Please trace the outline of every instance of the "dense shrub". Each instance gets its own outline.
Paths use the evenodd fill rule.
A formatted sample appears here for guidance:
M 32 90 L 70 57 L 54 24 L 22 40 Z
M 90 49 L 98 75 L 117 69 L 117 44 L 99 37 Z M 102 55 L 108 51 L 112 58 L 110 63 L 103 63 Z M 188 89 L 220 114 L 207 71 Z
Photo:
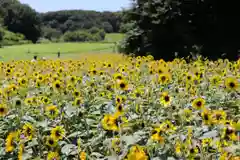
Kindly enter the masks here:
M 70 32 L 66 32 L 63 37 L 64 41 L 69 42 L 78 42 L 95 41 L 99 41 L 104 40 L 105 36 L 105 32 L 102 30 L 100 30 L 96 28 L 92 28 L 89 30 L 83 30 Z
M 49 39 L 49 40 L 58 39 L 61 37 L 62 33 L 62 32 L 57 30 L 53 28 L 48 27 L 44 27 L 43 30 L 43 37 Z
M 26 40 L 24 35 L 19 33 L 14 33 L 2 28 L 1 30 L 0 28 L 0 32 L 2 35 L 1 45 L 3 46 L 16 45 L 24 44 L 33 43 L 29 40 Z
M 155 58 L 162 58 L 166 60 L 170 60 L 174 59 L 176 54 L 180 57 L 187 57 L 196 50 L 194 46 L 198 46 L 200 54 L 211 59 L 223 58 L 222 55 L 227 55 L 224 57 L 235 61 L 240 47 L 239 39 L 240 35 L 240 24 L 237 20 L 240 14 L 240 10 L 238 8 L 239 4 L 238 0 L 231 3 L 226 3 L 223 1 L 210 0 L 206 1 L 192 0 L 191 3 L 187 1 L 173 0 L 151 0 L 147 1 L 139 0 L 133 3 L 132 8 L 126 13 L 124 21 L 130 23 L 134 22 L 135 23 L 128 31 L 125 46 L 121 47 L 126 49 L 124 53 L 134 53 L 137 55 L 144 55 L 148 52 L 151 52 Z
M 50 43 L 52 42 L 48 39 L 44 38 L 39 38 L 37 42 L 38 43 L 42 43 L 45 44 Z

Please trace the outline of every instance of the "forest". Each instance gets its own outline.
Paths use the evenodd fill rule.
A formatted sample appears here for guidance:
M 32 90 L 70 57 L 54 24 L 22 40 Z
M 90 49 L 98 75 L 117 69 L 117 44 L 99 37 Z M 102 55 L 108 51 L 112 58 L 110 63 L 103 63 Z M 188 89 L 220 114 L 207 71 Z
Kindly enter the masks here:
M 34 43 L 44 38 L 45 39 L 54 41 L 58 41 L 62 40 L 67 41 L 99 41 L 104 39 L 105 33 L 116 33 L 120 32 L 121 26 L 121 12 L 103 12 L 79 10 L 65 10 L 53 12 L 41 13 L 36 12 L 33 8 L 26 4 L 22 4 L 16 0 L 11 1 L 7 0 L 3 0 L 0 6 L 0 15 L 1 33 L 0 37 L 4 42 L 12 44 L 18 43 L 19 41 L 28 43 L 30 40 Z M 74 37 L 69 38 L 72 34 Z

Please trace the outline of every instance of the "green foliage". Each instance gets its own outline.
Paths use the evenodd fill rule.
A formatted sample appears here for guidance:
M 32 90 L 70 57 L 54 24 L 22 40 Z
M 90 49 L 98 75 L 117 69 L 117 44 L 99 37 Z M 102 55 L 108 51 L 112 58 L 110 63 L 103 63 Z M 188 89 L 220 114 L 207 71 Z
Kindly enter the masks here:
M 96 29 L 98 28 L 92 28 L 89 30 L 83 30 L 70 32 L 66 32 L 63 37 L 64 41 L 69 42 L 78 42 L 95 41 L 100 41 L 104 39 L 105 37 L 105 32 L 102 30 Z
M 35 43 L 47 44 L 52 42 L 48 39 L 46 38 L 39 38 L 37 42 Z
M 6 46 L 12 45 L 25 44 L 31 43 L 30 41 L 26 40 L 25 41 L 25 36 L 22 34 L 18 33 L 14 33 L 7 30 L 3 28 L 1 28 L 0 31 L 1 45 Z
M 0 41 L 2 41 L 4 37 L 5 31 L 4 33 L 4 29 L 0 28 Z
M 120 42 L 122 39 L 123 41 L 124 35 L 125 34 L 117 33 L 108 33 L 110 34 L 106 34 L 104 41 L 105 42 L 111 43 Z
M 112 33 L 113 32 L 113 28 L 111 24 L 109 22 L 105 22 L 101 25 L 103 25 L 103 29 L 104 29 L 106 33 Z
M 128 23 L 123 23 L 120 25 L 120 29 L 119 32 L 122 33 L 126 33 L 130 30 L 131 30 L 134 24 L 135 23 L 130 22 Z
M 59 39 L 61 37 L 62 33 L 59 31 L 55 29 L 48 27 L 43 27 L 43 31 L 42 29 L 43 33 L 43 37 L 50 40 L 57 39 Z
M 105 32 L 110 33 L 115 32 L 119 32 L 120 25 L 121 21 L 121 17 L 119 13 L 109 12 L 98 12 L 94 11 L 76 10 L 61 10 L 63 11 L 49 12 L 40 14 L 41 20 L 44 25 L 58 30 L 62 32 L 63 33 L 70 31 L 83 30 L 89 29 L 93 27 L 104 29 Z
M 9 30 L 16 33 L 20 33 L 24 34 L 27 39 L 32 41 L 35 42 L 37 41 L 41 34 L 41 25 L 40 27 L 41 22 L 38 15 L 36 11 L 31 8 L 30 6 L 16 2 L 17 3 L 8 4 L 6 8 L 4 10 L 4 24 L 8 29 Z
M 80 31 L 76 36 L 72 35 L 74 41 L 97 41 L 104 40 L 105 36 L 105 33 L 113 33 L 119 32 L 120 26 L 122 20 L 120 12 L 102 12 L 82 10 L 65 10 L 53 12 L 42 13 L 38 13 L 28 5 L 24 4 L 17 0 L 1 0 L 0 11 L 0 25 L 6 27 L 10 31 L 16 33 L 20 33 L 24 35 L 27 40 L 30 40 L 35 43 L 36 42 L 41 43 L 47 41 L 44 39 L 48 39 L 53 42 L 57 42 L 62 41 L 64 33 L 69 32 Z M 67 33 L 67 37 L 71 34 Z M 91 35 L 87 34 L 90 32 Z M 9 42 L 10 40 L 6 40 Z
M 240 10 L 235 6 L 239 6 L 237 2 L 229 3 L 225 3 L 221 1 L 216 1 L 212 0 L 204 1 L 194 0 L 189 3 L 188 1 L 172 0 L 151 0 L 147 1 L 143 0 L 137 0 L 139 1 L 134 1 L 133 6 L 130 10 L 123 12 L 123 19 L 124 23 L 135 23 L 135 25 L 131 26 L 125 41 L 121 47 L 125 53 L 134 53 L 137 55 L 144 55 L 148 52 L 152 53 L 157 58 L 163 58 L 167 60 L 171 60 L 177 55 L 180 57 L 185 57 L 195 50 L 193 46 L 197 46 L 201 48 L 200 53 L 205 56 L 214 59 L 219 58 L 224 53 L 226 53 L 226 58 L 233 59 L 237 58 L 237 52 L 240 47 L 237 39 L 240 35 L 240 25 L 237 21 Z

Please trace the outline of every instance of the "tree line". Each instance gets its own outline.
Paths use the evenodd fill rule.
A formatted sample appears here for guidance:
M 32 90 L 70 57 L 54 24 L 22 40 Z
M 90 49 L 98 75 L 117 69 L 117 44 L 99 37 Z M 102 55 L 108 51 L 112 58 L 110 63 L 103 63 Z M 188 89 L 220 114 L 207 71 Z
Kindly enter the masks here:
M 22 34 L 26 40 L 30 40 L 34 43 L 38 41 L 40 37 L 45 38 L 49 40 L 57 40 L 61 38 L 63 40 L 67 39 L 68 40 L 103 40 L 105 33 L 115 33 L 120 31 L 121 21 L 121 12 L 102 12 L 82 10 L 64 10 L 52 12 L 43 13 L 39 13 L 29 6 L 30 5 L 20 3 L 18 0 L 0 0 L 0 22 L 1 26 L 0 35 L 0 40 L 4 38 L 5 32 L 2 30 L 7 30 L 14 33 Z M 70 37 L 71 35 L 75 36 L 75 37 Z M 76 33 L 78 37 L 76 37 Z
M 124 12 L 123 21 L 131 27 L 128 30 L 126 38 L 122 43 L 119 48 L 120 51 L 130 54 L 133 53 L 137 55 L 142 55 L 151 54 L 155 57 L 170 60 L 176 57 L 186 57 L 186 56 L 199 54 L 212 59 L 223 58 L 236 59 L 239 54 L 240 44 L 239 38 L 240 36 L 240 24 L 238 21 L 240 14 L 240 10 L 238 9 L 239 1 L 234 1 L 228 2 L 220 0 L 193 0 L 189 1 L 177 0 L 132 0 L 133 5 L 131 9 Z

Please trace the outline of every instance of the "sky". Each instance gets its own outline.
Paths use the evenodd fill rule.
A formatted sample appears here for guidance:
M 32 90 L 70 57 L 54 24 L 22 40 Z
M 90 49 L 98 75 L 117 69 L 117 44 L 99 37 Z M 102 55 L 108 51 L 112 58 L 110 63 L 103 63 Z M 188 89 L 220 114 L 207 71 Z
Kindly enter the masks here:
M 122 7 L 123 8 L 126 8 L 130 6 L 130 0 L 20 0 L 21 4 L 22 3 L 28 4 L 37 11 L 40 12 L 44 12 L 61 10 L 72 9 L 94 10 L 99 11 L 120 11 Z

